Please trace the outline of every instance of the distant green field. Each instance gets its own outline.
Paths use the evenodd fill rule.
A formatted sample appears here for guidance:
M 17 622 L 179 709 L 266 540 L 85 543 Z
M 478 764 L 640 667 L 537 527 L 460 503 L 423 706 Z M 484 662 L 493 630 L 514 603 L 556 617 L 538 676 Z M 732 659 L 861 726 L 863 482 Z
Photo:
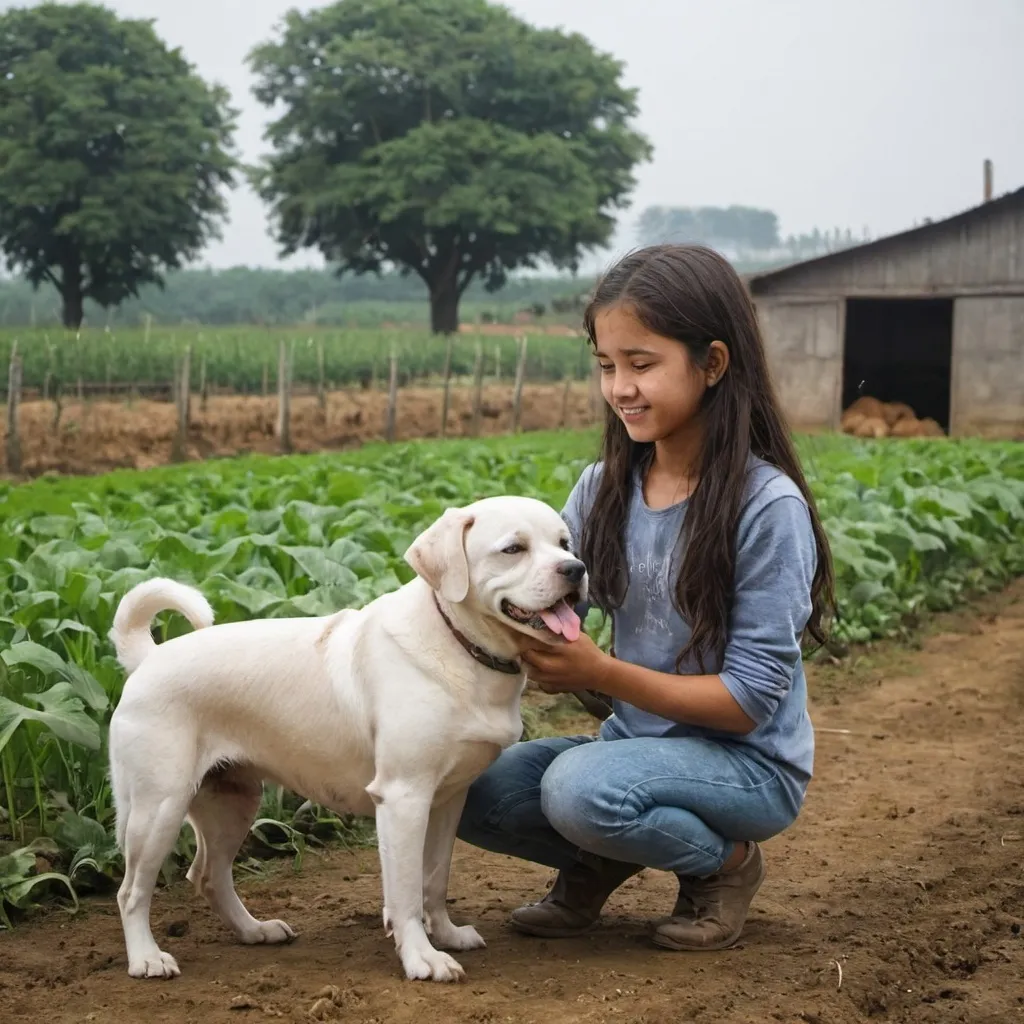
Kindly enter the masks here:
M 73 392 L 80 380 L 86 386 L 168 384 L 187 345 L 191 350 L 190 362 L 192 387 L 199 389 L 204 367 L 207 386 L 242 393 L 259 393 L 265 381 L 272 391 L 277 377 L 280 341 L 285 340 L 291 352 L 293 385 L 313 388 L 319 379 L 319 351 L 323 350 L 323 374 L 329 387 L 387 381 L 391 351 L 397 354 L 401 383 L 435 377 L 443 372 L 447 342 L 427 331 L 239 326 L 220 328 L 159 328 L 110 331 L 93 328 L 76 335 L 54 330 L 5 328 L 0 331 L 0 389 L 6 389 L 6 368 L 15 339 L 23 361 L 23 387 L 51 392 L 58 380 L 64 393 Z M 528 336 L 526 374 L 528 380 L 560 380 L 569 375 L 583 378 L 590 366 L 583 338 L 533 334 Z M 483 336 L 480 340 L 485 376 L 512 378 L 518 356 L 518 342 L 515 336 Z M 462 333 L 453 341 L 452 372 L 458 377 L 474 373 L 477 337 Z
M 415 535 L 447 507 L 501 492 L 531 495 L 559 507 L 598 444 L 595 432 L 521 435 L 484 441 L 420 442 L 293 458 L 250 457 L 83 478 L 42 479 L 14 488 L 0 484 L 0 922 L 49 892 L 87 889 L 118 873 L 121 864 L 110 834 L 112 811 L 106 767 L 106 727 L 124 681 L 107 636 L 117 601 L 133 584 L 154 575 L 168 575 L 201 586 L 221 622 L 260 616 L 313 615 L 364 603 L 412 577 L 401 555 Z M 842 617 L 835 632 L 839 639 L 859 641 L 903 633 L 909 621 L 1024 573 L 1024 451 L 1020 445 L 961 441 L 860 442 L 841 436 L 799 438 L 799 446 L 834 552 Z M 299 855 L 308 843 L 354 834 L 358 822 L 343 821 L 291 794 L 267 788 L 262 815 L 246 849 L 251 869 L 274 851 Z M 56 856 L 64 880 L 36 876 L 32 838 Z M 191 853 L 191 830 L 183 829 L 174 863 L 179 866 Z M 607 625 L 594 613 L 586 625 L 601 644 L 607 643 Z M 187 628 L 177 617 L 164 615 L 159 627 L 165 637 Z

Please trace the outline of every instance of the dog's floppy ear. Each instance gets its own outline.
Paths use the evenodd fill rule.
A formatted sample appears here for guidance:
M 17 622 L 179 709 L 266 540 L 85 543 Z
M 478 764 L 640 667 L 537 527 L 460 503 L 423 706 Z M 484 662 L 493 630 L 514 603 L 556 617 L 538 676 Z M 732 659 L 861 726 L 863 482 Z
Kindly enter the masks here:
M 469 566 L 464 544 L 466 531 L 474 523 L 474 516 L 463 508 L 449 508 L 428 528 L 419 535 L 405 553 L 405 559 L 418 575 L 450 602 L 459 603 L 465 599 L 469 590 Z

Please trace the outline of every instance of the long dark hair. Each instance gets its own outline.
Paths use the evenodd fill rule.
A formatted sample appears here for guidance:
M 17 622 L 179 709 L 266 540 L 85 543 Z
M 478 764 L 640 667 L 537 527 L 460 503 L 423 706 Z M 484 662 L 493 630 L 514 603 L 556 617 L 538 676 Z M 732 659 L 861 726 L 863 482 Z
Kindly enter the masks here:
M 826 641 L 826 621 L 834 610 L 834 575 L 829 546 L 773 387 L 754 307 L 737 273 L 721 255 L 701 245 L 663 245 L 647 247 L 626 255 L 601 278 L 583 316 L 591 346 L 596 347 L 595 321 L 599 312 L 617 306 L 629 311 L 648 331 L 684 343 L 697 366 L 706 367 L 711 342 L 719 339 L 730 351 L 727 371 L 715 387 L 706 389 L 699 414 L 703 420 L 704 445 L 684 524 L 686 543 L 674 591 L 674 604 L 693 632 L 676 663 L 677 671 L 687 657 L 694 656 L 703 674 L 709 652 L 721 659 L 726 644 L 735 573 L 735 541 L 751 452 L 790 476 L 808 503 L 817 550 L 817 562 L 812 585 L 812 611 L 805 630 L 821 645 Z M 624 535 L 635 471 L 644 472 L 654 453 L 654 444 L 633 443 L 619 417 L 607 407 L 602 450 L 603 471 L 581 532 L 580 555 L 589 568 L 591 599 L 606 612 L 622 605 L 628 583 Z

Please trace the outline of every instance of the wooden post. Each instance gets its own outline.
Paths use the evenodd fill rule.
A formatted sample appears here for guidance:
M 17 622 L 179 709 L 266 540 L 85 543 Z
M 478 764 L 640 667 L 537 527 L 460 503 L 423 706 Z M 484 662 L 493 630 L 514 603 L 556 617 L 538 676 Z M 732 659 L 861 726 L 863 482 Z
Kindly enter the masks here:
M 991 200 L 993 196 L 993 162 L 989 159 L 985 159 L 983 166 L 983 199 L 986 203 Z
M 53 379 L 53 391 L 54 413 L 52 424 L 52 430 L 56 434 L 59 429 L 62 412 L 62 397 L 61 362 L 56 346 L 50 344 L 50 367 Z
M 207 408 L 208 390 L 206 356 L 205 351 L 201 357 L 200 370 L 200 409 L 204 414 Z
M 18 413 L 21 395 L 22 375 L 22 362 L 18 350 L 17 340 L 12 343 L 8 377 L 6 459 L 7 471 L 11 474 L 21 474 L 22 462 L 19 430 Z
M 180 364 L 180 373 L 176 374 L 176 385 L 174 389 L 174 394 L 177 412 L 177 427 L 172 446 L 172 461 L 180 462 L 185 460 L 190 411 L 190 364 L 191 346 L 186 345 Z
M 177 411 L 179 407 L 179 395 L 180 383 L 181 361 L 178 355 L 174 353 L 173 360 L 171 387 L 171 401 L 175 409 L 177 416 Z
M 474 368 L 474 386 L 472 420 L 472 427 L 471 432 L 474 437 L 479 436 L 480 431 L 482 408 L 482 390 L 484 366 L 482 339 L 478 336 L 476 342 Z
M 450 387 L 454 341 L 454 335 L 448 335 L 446 339 L 446 348 L 443 375 L 443 392 L 440 433 L 441 439 L 447 436 L 447 425 L 450 403 Z
M 53 397 L 54 405 L 54 414 L 52 424 L 52 428 L 54 433 L 58 432 L 62 415 L 62 386 L 59 374 L 55 380 Z
M 397 408 L 398 386 L 398 357 L 393 341 L 389 357 L 389 375 L 388 398 L 386 428 L 386 441 L 391 444 L 395 438 L 395 431 Z
M 519 354 L 516 367 L 513 400 L 513 416 L 512 433 L 518 433 L 520 428 L 521 406 L 522 391 L 525 372 L 527 349 L 527 337 L 524 333 L 519 340 Z
M 495 382 L 496 384 L 500 383 L 502 370 L 501 349 L 500 342 L 496 342 L 494 351 L 495 361 Z
M 282 453 L 287 453 L 291 452 L 290 427 L 290 391 L 289 368 L 289 355 L 285 340 L 281 338 L 279 342 L 277 383 L 278 387 L 278 413 L 275 434 L 278 440 L 279 448 Z
M 317 355 L 317 370 L 318 374 L 317 383 L 317 400 L 321 413 L 325 414 L 327 405 L 326 398 L 325 375 L 325 355 L 323 339 L 318 337 L 316 345 Z

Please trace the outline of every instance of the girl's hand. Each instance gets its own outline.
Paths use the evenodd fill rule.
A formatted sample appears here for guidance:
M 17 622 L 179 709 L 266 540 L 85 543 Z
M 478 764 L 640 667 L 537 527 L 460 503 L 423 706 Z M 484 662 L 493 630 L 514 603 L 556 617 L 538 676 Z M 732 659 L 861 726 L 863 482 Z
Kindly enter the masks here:
M 528 677 L 547 693 L 571 692 L 588 689 L 600 690 L 612 658 L 603 652 L 585 632 L 581 632 L 580 637 L 575 641 L 555 645 L 539 644 L 526 649 L 522 656 L 528 667 Z

